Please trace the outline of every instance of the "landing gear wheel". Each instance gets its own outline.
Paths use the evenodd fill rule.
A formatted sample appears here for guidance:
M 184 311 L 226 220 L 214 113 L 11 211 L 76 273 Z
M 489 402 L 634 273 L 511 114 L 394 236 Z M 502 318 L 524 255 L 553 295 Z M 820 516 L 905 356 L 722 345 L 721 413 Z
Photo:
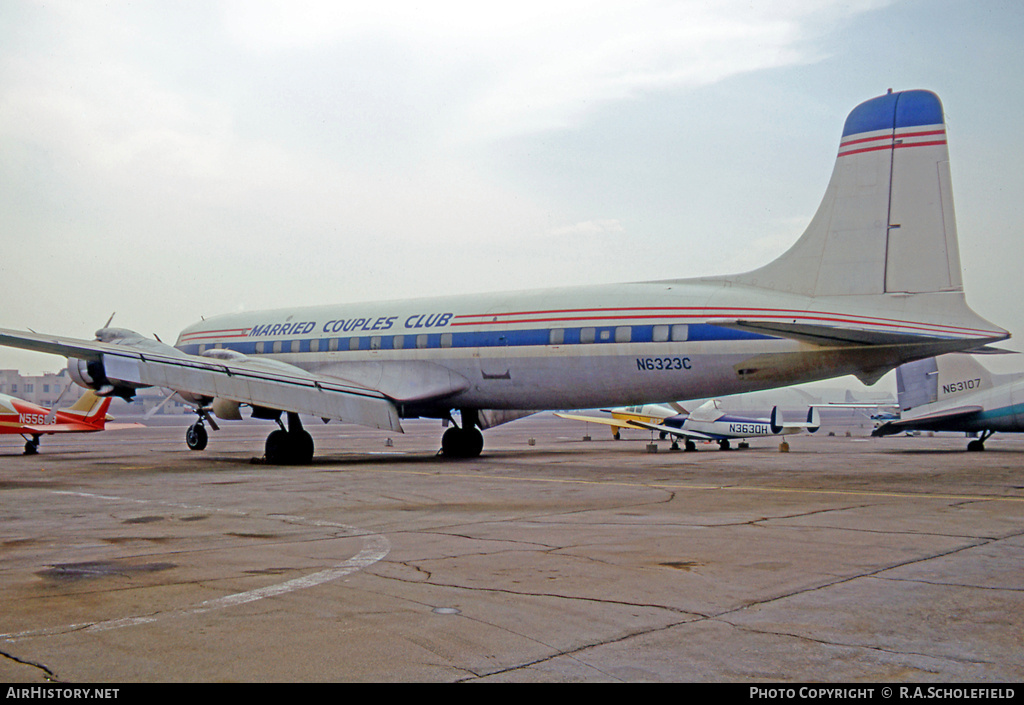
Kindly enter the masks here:
M 451 427 L 442 435 L 442 453 L 445 457 L 462 459 L 467 458 L 473 458 L 479 456 L 483 447 L 483 435 L 476 427 L 463 428 Z
M 977 452 L 983 451 L 985 450 L 983 442 L 979 440 L 973 440 L 968 443 L 967 448 L 968 451 Z
M 684 444 L 684 448 L 686 452 L 696 452 L 696 447 L 695 443 L 691 440 L 686 440 Z
M 731 446 L 730 447 L 730 443 L 727 439 L 723 439 L 719 441 L 719 446 L 720 450 L 729 450 Z
M 26 442 L 24 449 L 24 455 L 34 455 L 38 453 L 39 441 L 38 437 L 33 439 Z
M 311 463 L 314 455 L 314 443 L 310 434 L 304 430 L 285 431 L 281 428 L 272 432 L 268 437 L 265 444 L 265 456 L 267 463 L 285 465 L 302 465 Z
M 304 465 L 311 463 L 314 455 L 314 442 L 309 432 L 303 430 L 298 432 L 291 432 L 292 438 L 292 463 Z
M 288 455 L 288 433 L 284 430 L 280 429 L 272 432 L 267 438 L 265 444 L 265 455 L 267 463 L 276 464 L 284 464 Z
M 190 450 L 197 451 L 201 451 L 207 446 L 208 440 L 208 434 L 205 428 L 200 421 L 188 427 L 185 435 L 186 443 Z

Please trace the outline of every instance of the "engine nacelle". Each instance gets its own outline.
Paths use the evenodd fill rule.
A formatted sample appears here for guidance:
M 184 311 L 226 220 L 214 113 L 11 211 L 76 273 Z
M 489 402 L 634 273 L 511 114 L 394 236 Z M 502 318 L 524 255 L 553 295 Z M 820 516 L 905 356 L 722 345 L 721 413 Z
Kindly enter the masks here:
M 242 420 L 239 402 L 217 397 L 213 400 L 211 408 L 216 417 L 225 420 Z
M 70 377 L 78 385 L 92 390 L 99 396 L 118 396 L 130 402 L 135 396 L 135 388 L 130 386 L 115 384 L 108 379 L 102 362 L 69 358 L 67 368 Z

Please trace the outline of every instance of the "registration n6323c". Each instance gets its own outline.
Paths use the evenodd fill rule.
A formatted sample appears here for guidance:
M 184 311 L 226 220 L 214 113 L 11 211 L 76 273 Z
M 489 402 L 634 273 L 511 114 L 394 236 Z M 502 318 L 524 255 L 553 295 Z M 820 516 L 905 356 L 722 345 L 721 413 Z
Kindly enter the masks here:
M 636 362 L 638 371 L 654 371 L 687 370 L 691 369 L 691 362 L 689 357 L 649 357 L 647 358 L 637 358 Z

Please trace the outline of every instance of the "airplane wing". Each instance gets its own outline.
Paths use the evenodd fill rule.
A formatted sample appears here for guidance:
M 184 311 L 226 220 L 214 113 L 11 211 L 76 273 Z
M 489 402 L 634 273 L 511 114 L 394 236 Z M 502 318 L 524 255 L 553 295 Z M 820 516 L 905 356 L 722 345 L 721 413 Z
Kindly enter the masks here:
M 254 360 L 243 356 L 221 359 L 186 354 L 170 346 L 133 335 L 123 337 L 114 342 L 89 341 L 0 329 L 0 344 L 59 355 L 101 364 L 103 377 L 112 384 L 133 387 L 151 386 L 167 388 L 202 396 L 216 397 L 287 412 L 301 413 L 379 428 L 402 432 L 398 411 L 392 400 L 377 390 L 352 384 L 334 377 L 313 374 L 294 366 L 274 361 Z
M 884 436 L 902 432 L 908 430 L 963 430 L 956 427 L 957 423 L 962 421 L 979 412 L 983 411 L 984 407 L 980 405 L 965 405 L 908 418 L 889 421 L 881 425 L 872 432 L 872 436 Z
M 628 421 L 619 419 L 601 417 L 597 417 L 585 415 L 576 415 L 557 412 L 554 415 L 561 418 L 601 424 L 619 428 L 635 428 L 636 426 Z
M 633 427 L 639 427 L 680 437 L 698 440 L 703 440 L 714 441 L 721 440 L 722 436 L 707 434 L 690 430 L 685 430 L 661 424 L 657 424 L 633 420 L 628 423 Z

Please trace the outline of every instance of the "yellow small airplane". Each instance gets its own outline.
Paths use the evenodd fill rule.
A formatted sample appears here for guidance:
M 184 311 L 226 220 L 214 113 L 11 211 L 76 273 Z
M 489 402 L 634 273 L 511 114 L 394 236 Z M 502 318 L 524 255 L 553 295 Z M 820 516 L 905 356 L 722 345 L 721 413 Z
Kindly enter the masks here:
M 600 410 L 610 416 L 602 417 L 555 412 L 555 415 L 561 418 L 610 425 L 612 434 L 616 441 L 620 439 L 620 428 L 634 429 L 641 428 L 640 424 L 658 424 L 669 418 L 688 412 L 679 404 L 663 405 L 659 404 L 643 405 Z

